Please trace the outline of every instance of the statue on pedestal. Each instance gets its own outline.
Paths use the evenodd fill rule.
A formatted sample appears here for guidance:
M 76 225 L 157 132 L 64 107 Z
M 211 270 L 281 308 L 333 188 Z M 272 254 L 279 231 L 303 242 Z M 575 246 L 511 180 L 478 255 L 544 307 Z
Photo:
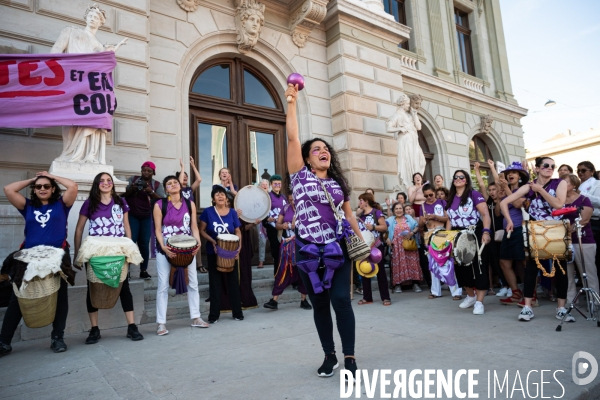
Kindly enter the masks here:
M 420 107 L 421 99 L 419 95 L 415 95 L 412 99 L 402 92 L 396 102 L 398 106 L 396 113 L 389 118 L 386 123 L 386 129 L 388 133 L 393 133 L 398 145 L 398 173 L 401 185 L 408 187 L 412 185 L 412 178 L 414 173 L 418 173 L 423 174 L 426 166 L 426 161 L 422 150 L 419 144 L 418 130 L 422 129 L 417 113 L 418 108 Z
M 86 9 L 84 16 L 87 28 L 69 27 L 63 29 L 58 39 L 51 49 L 51 53 L 89 53 L 109 51 L 115 52 L 126 43 L 127 37 L 116 45 L 102 45 L 95 36 L 97 31 L 106 21 L 105 11 L 101 9 L 96 3 Z M 63 126 L 63 152 L 55 161 L 105 164 L 106 129 L 81 126 Z

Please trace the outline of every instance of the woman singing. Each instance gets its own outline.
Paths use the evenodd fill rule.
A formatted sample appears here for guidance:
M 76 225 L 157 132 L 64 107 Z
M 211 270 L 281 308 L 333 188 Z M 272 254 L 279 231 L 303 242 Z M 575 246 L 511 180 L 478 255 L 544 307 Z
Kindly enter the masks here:
M 338 162 L 337 155 L 331 146 L 321 139 L 308 140 L 304 144 L 300 144 L 296 107 L 298 88 L 290 84 L 284 95 L 289 98 L 286 122 L 288 135 L 287 161 L 293 189 L 293 196 L 298 215 L 296 220 L 297 264 L 307 258 L 301 250 L 309 244 L 313 244 L 324 251 L 332 244 L 329 248 L 341 247 L 343 254 L 343 265 L 338 268 L 329 283 L 330 287 L 316 294 L 309 275 L 301 270 L 300 274 L 314 309 L 314 320 L 325 356 L 324 362 L 317 372 L 321 377 L 331 377 L 338 365 L 333 337 L 333 323 L 331 313 L 331 305 L 335 311 L 338 330 L 341 338 L 345 367 L 354 376 L 357 369 L 354 353 L 355 339 L 355 320 L 352 308 L 349 289 L 352 264 L 347 252 L 345 241 L 338 234 L 336 214 L 327 198 L 331 198 L 337 210 L 342 213 L 356 235 L 363 239 L 352 212 L 349 200 L 349 189 Z M 325 268 L 320 268 L 319 271 L 322 275 Z M 340 243 L 337 247 L 333 243 Z

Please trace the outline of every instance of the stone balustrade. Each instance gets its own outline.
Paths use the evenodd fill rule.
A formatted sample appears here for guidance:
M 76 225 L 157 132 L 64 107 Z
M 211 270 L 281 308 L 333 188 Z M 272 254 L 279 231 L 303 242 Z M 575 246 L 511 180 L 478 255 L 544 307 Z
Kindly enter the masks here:
M 418 63 L 417 55 L 409 51 L 400 48 L 398 49 L 399 53 L 399 56 L 402 67 L 408 68 L 410 69 L 417 70 L 417 61 Z
M 483 83 L 463 76 L 462 78 L 463 82 L 462 82 L 465 87 L 473 91 L 480 93 L 484 93 L 483 89 L 484 85 Z

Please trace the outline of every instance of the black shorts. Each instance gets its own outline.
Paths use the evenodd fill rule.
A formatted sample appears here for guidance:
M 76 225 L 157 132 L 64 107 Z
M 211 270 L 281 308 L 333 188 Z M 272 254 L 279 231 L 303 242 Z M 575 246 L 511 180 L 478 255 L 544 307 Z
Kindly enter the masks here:
M 523 227 L 515 227 L 512 233 L 510 238 L 507 237 L 507 232 L 505 232 L 500 248 L 500 260 L 525 260 L 525 252 L 523 234 Z

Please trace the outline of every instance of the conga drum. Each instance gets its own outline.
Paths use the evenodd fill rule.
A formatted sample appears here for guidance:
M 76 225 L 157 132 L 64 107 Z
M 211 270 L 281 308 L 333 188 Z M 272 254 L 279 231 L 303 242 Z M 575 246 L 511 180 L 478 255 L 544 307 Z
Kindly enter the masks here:
M 166 246 L 171 252 L 175 253 L 175 257 L 171 258 L 168 258 L 171 268 L 169 282 L 170 286 L 176 290 L 176 294 L 182 294 L 187 292 L 187 287 L 189 283 L 189 278 L 187 269 L 194 259 L 194 253 L 199 245 L 197 240 L 193 237 L 189 235 L 175 235 L 170 237 L 166 241 Z
M 230 234 L 221 234 L 217 236 L 217 270 L 221 272 L 229 272 L 233 271 L 235 263 L 235 259 L 237 256 L 237 251 L 239 247 L 239 240 L 238 236 Z

